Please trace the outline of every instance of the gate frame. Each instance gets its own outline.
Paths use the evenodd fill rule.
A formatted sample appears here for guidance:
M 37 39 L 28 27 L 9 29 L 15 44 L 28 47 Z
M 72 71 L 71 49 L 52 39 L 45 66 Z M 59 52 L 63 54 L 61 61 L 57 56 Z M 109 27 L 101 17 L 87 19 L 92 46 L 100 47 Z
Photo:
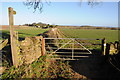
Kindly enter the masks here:
M 66 43 L 58 48 L 58 49 L 52 52 L 52 53 L 56 53 L 57 51 L 61 49 L 68 44 L 69 44 L 69 43 L 72 44 L 72 48 L 70 49 L 72 49 L 72 53 L 71 54 L 73 60 L 74 58 L 74 52 L 75 48 L 73 47 L 75 47 L 75 43 L 74 43 L 75 42 L 79 45 L 84 49 L 88 51 L 90 55 L 91 54 L 93 53 L 83 45 L 77 41 L 77 39 L 82 40 L 102 40 L 100 39 L 92 39 L 78 38 L 44 38 L 45 40 L 49 40 L 62 39 L 68 39 L 70 41 L 66 41 L 68 42 Z M 48 44 L 52 44 L 54 43 L 50 43 Z M 73 40 L 73 43 L 72 43 L 69 42 L 72 42 Z M 45 44 L 46 46 L 46 43 Z M 59 43 L 58 42 L 58 44 L 59 44 Z

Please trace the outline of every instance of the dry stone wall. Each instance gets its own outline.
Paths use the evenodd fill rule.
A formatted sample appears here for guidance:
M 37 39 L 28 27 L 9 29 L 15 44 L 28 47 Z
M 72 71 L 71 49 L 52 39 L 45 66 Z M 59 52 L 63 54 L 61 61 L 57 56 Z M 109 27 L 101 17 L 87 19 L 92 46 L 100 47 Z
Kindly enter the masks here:
M 106 54 L 115 55 L 113 54 L 118 54 L 119 53 L 120 55 L 120 41 L 115 41 L 117 42 L 111 43 L 113 42 L 107 43 Z
M 27 64 L 31 63 L 41 56 L 42 54 L 41 53 L 42 39 L 41 41 L 42 37 L 42 36 L 38 37 L 26 37 L 25 40 L 19 42 L 19 54 L 18 52 L 19 56 L 18 54 L 19 60 L 19 65 L 23 64 L 23 63 Z

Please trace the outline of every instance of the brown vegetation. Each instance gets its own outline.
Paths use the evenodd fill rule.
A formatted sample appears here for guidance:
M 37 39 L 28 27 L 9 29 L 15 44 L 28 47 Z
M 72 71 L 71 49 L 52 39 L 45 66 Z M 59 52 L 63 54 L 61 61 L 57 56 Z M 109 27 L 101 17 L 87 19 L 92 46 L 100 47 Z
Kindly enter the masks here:
M 58 26 L 58 28 L 67 28 L 80 29 L 100 29 L 113 30 L 120 30 L 120 28 L 118 27 L 103 27 L 91 26 Z
M 17 29 L 21 29 L 29 27 L 28 26 L 16 25 L 14 25 L 14 29 L 16 30 Z M 1 29 L 0 27 L 0 30 L 9 30 L 10 26 L 9 28 L 9 25 L 0 25 Z

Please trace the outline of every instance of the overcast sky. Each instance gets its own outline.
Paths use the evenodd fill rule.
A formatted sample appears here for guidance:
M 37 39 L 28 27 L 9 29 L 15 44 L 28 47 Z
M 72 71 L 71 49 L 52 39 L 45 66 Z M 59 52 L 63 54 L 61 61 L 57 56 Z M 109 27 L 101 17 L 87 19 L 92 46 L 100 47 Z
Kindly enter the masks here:
M 118 27 L 118 2 L 103 2 L 98 5 L 93 7 L 89 6 L 88 6 L 86 2 L 83 2 L 80 6 L 80 2 L 71 2 L 67 1 L 69 2 L 51 2 L 50 6 L 45 3 L 44 4 L 43 11 L 40 15 L 39 11 L 35 11 L 37 12 L 33 13 L 34 10 L 32 8 L 28 9 L 23 3 L 24 2 L 1 2 L 0 5 L 0 11 L 2 12 L 2 16 L 0 12 L 0 14 L 2 18 L 0 22 L 1 22 L 0 24 L 7 25 L 8 25 L 8 7 L 12 7 L 17 13 L 18 14 L 14 15 L 14 20 L 16 25 L 20 25 L 28 23 L 38 22 L 42 22 L 51 24 L 62 25 L 75 25 L 79 26 L 84 25 L 103 26 L 114 27 Z

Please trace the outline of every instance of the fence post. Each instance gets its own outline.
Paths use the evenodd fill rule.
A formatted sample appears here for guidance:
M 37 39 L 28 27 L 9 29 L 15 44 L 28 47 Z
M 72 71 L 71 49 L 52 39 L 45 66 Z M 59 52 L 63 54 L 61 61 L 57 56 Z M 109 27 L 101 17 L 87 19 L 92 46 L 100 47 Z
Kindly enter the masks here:
M 15 37 L 17 41 L 18 39 L 18 31 L 13 31 L 15 32 Z
M 8 9 L 9 15 L 9 19 L 10 33 L 10 39 L 11 45 L 12 59 L 13 65 L 16 67 L 18 67 L 18 58 L 17 49 L 16 46 L 17 48 L 16 44 L 15 33 L 13 27 L 14 23 L 13 14 L 17 14 L 16 13 L 13 9 L 14 8 L 9 7 Z
M 102 51 L 102 55 L 106 55 L 106 39 L 104 37 L 102 40 L 102 47 L 101 45 Z
M 45 38 L 44 40 L 43 35 L 41 41 L 42 39 L 42 46 L 41 53 L 43 57 L 45 54 Z
M 119 42 L 117 41 L 116 40 L 114 44 L 116 49 L 118 50 L 119 48 Z
M 106 46 L 106 56 L 108 57 L 110 53 L 110 48 L 111 44 L 109 43 L 107 43 Z

